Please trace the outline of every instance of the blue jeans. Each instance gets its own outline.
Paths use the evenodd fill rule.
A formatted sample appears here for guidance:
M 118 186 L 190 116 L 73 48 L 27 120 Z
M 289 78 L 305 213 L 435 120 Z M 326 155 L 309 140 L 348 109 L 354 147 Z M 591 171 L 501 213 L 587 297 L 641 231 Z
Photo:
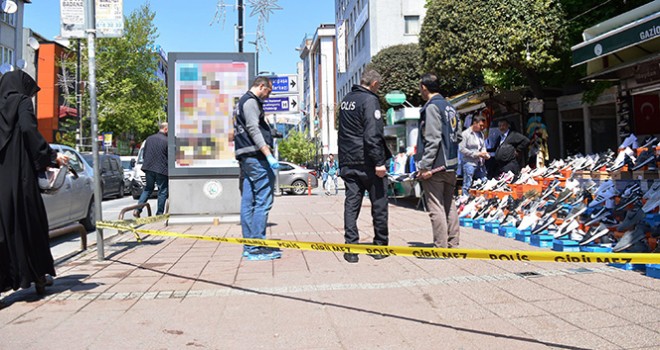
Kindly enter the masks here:
M 146 185 L 138 201 L 138 204 L 146 203 L 154 189 L 154 184 L 158 185 L 158 206 L 157 210 L 156 215 L 163 215 L 165 208 L 165 204 L 168 197 L 168 176 L 153 172 L 149 170 L 145 170 L 146 181 Z M 142 209 L 136 209 L 141 213 Z
M 273 204 L 273 196 L 275 180 L 275 172 L 270 168 L 268 160 L 249 157 L 240 161 L 240 166 L 244 178 L 241 205 L 241 211 L 240 215 L 243 238 L 250 239 L 265 239 L 268 216 L 270 210 Z M 254 246 L 245 245 L 244 250 L 249 252 L 257 248 Z
M 472 184 L 474 178 L 478 179 L 482 179 L 486 177 L 486 171 L 484 165 L 477 165 L 473 163 L 463 163 L 463 183 L 462 192 L 465 196 L 469 193 L 468 191 Z

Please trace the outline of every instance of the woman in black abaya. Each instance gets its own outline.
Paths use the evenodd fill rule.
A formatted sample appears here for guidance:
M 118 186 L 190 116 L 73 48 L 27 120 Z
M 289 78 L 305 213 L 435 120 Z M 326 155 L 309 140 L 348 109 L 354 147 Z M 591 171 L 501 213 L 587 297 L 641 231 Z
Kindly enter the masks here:
M 20 70 L 6 73 L 0 79 L 0 293 L 13 289 L 29 288 L 34 281 L 37 294 L 43 294 L 47 283 L 46 274 L 55 275 L 54 264 L 49 245 L 48 226 L 48 219 L 37 181 L 37 171 L 43 171 L 47 167 L 57 167 L 67 162 L 68 158 L 53 151 L 38 130 L 32 98 L 40 89 L 32 77 Z

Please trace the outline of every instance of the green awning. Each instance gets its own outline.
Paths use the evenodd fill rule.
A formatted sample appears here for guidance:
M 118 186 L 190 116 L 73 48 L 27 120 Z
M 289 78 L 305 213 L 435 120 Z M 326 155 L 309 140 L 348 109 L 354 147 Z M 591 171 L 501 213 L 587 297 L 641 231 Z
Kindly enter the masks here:
M 633 46 L 639 45 L 660 37 L 660 11 L 640 19 L 595 37 L 582 43 L 572 47 L 573 67 L 617 52 Z

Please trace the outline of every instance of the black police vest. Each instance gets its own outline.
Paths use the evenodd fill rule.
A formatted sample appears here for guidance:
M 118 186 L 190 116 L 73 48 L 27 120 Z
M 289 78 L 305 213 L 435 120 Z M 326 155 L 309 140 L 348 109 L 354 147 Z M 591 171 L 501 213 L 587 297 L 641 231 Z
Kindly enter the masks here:
M 252 99 L 256 100 L 259 106 L 260 113 L 259 118 L 259 128 L 266 143 L 269 147 L 273 148 L 273 138 L 271 133 L 271 129 L 265 119 L 265 114 L 262 105 L 262 101 L 255 95 L 249 91 L 241 97 L 238 103 L 234 124 L 235 157 L 239 159 L 247 157 L 265 157 L 253 141 L 248 132 L 246 126 L 246 120 L 243 107 L 248 100 Z

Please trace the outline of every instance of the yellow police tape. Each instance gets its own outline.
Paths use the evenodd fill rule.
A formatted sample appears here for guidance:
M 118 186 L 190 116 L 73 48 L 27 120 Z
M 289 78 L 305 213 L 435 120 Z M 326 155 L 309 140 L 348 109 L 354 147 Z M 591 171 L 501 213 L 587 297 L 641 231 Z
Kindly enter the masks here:
M 133 232 L 137 239 L 141 241 L 139 234 L 203 240 L 236 244 L 244 244 L 276 248 L 343 253 L 368 254 L 372 255 L 376 254 L 396 256 L 410 256 L 418 258 L 435 259 L 469 259 L 515 261 L 573 262 L 590 263 L 611 263 L 656 264 L 660 263 L 660 254 L 654 253 L 598 253 L 576 252 L 530 251 L 491 250 L 469 249 L 456 249 L 394 246 L 384 246 L 360 244 L 350 244 L 280 240 L 266 239 L 267 240 L 222 237 L 187 234 L 158 230 L 140 229 L 135 226 L 167 219 L 166 215 L 128 221 L 106 221 L 97 223 L 97 227 Z

